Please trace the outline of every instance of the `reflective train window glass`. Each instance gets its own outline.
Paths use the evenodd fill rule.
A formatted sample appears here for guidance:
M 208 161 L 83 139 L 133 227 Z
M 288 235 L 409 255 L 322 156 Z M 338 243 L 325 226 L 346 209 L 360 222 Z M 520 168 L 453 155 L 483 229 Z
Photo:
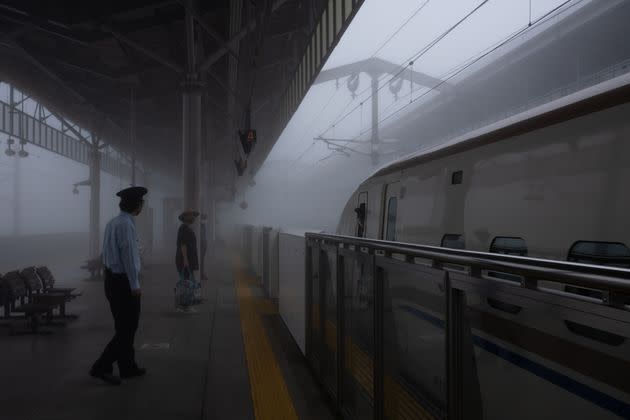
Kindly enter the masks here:
M 396 228 L 397 206 L 397 197 L 391 197 L 388 202 L 387 217 L 386 240 L 391 241 L 396 241 Z
M 517 237 L 495 237 L 490 247 L 490 253 L 496 253 L 521 256 L 526 256 L 528 251 L 527 246 L 524 239 Z
M 509 255 L 526 256 L 528 251 L 525 240 L 519 237 L 495 237 L 492 242 L 490 247 L 489 252 Z M 488 275 L 501 279 L 518 283 L 520 283 L 524 280 L 521 276 L 502 272 L 488 271 Z
M 587 264 L 611 266 L 623 268 L 630 268 L 630 250 L 625 244 L 617 242 L 581 241 L 576 241 L 570 249 L 567 259 L 568 261 Z M 599 290 L 567 285 L 564 291 L 598 299 L 603 299 L 603 293 Z M 630 304 L 630 296 L 625 300 Z
M 463 171 L 459 170 L 460 171 L 453 172 L 451 181 L 452 185 L 455 185 L 462 184 L 463 180 Z
M 442 247 L 456 249 L 465 249 L 465 244 L 463 235 L 459 234 L 445 234 L 442 239 L 441 244 Z
M 571 248 L 567 260 L 573 262 L 589 264 L 612 266 L 624 268 L 630 268 L 630 250 L 625 244 L 616 242 L 577 241 Z

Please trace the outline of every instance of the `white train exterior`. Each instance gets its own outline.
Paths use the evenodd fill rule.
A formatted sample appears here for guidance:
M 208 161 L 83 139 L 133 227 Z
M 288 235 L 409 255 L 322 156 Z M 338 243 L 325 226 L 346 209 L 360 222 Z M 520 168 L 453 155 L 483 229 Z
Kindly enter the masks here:
M 625 266 L 623 251 L 630 243 L 630 103 L 620 103 L 619 92 L 628 90 L 625 76 L 540 107 L 452 141 L 445 145 L 393 163 L 378 171 L 359 186 L 346 205 L 337 230 L 337 234 L 356 236 L 358 231 L 357 207 L 366 202 L 365 237 L 439 246 L 446 244 L 487 253 L 497 238 L 521 238 L 528 257 L 566 260 L 573 245 L 581 241 L 624 245 L 609 251 L 620 253 L 614 265 L 630 267 L 630 253 Z M 388 206 L 395 206 L 396 212 L 388 213 Z
M 630 267 L 630 76 L 625 75 L 528 111 L 432 149 L 393 163 L 379 170 L 358 187 L 343 210 L 337 234 L 458 248 L 482 252 L 500 252 L 530 257 Z M 508 313 L 494 307 L 480 294 L 473 293 L 468 296 L 470 307 L 482 315 L 481 322 L 471 324 L 472 341 L 482 389 L 490 383 L 494 393 L 504 393 L 503 403 L 469 417 L 495 419 L 565 418 L 580 419 L 630 417 L 630 377 L 630 330 L 622 323 L 612 335 L 585 334 L 568 321 L 562 305 L 551 305 L 544 318 L 535 311 Z M 441 385 L 433 372 L 437 368 L 429 355 L 440 353 L 440 313 L 431 310 L 435 303 L 415 300 L 401 292 L 396 300 L 386 302 L 393 324 L 385 328 L 394 335 L 399 360 L 411 382 L 425 393 Z M 584 302 L 602 297 L 576 288 L 565 290 Z M 599 375 L 576 359 L 587 354 Z M 432 288 L 431 283 L 418 280 L 417 289 Z M 541 413 L 539 404 L 530 401 L 546 401 L 547 412 Z M 598 328 L 584 318 L 585 328 Z M 496 320 L 492 329 L 483 317 Z M 433 327 L 435 338 L 427 333 Z M 396 280 L 385 287 L 395 287 Z

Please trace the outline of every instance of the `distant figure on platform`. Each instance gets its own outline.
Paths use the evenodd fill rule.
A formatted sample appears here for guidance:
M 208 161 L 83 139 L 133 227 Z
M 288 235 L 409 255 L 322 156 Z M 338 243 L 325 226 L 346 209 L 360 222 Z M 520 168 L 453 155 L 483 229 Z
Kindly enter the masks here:
M 134 339 L 138 326 L 140 313 L 141 291 L 139 282 L 140 260 L 134 216 L 140 214 L 144 201 L 143 197 L 147 193 L 147 189 L 143 187 L 131 187 L 118 191 L 117 195 L 120 199 L 119 207 L 121 212 L 107 224 L 104 234 L 103 253 L 103 263 L 105 270 L 104 288 L 114 320 L 115 333 L 100 357 L 93 365 L 90 371 L 90 375 L 101 379 L 110 384 L 117 385 L 121 384 L 121 378 L 125 379 L 145 375 L 146 369 L 138 367 L 135 360 Z M 113 375 L 113 362 L 118 362 L 120 377 Z
M 176 267 L 179 274 L 179 278 L 178 289 L 183 290 L 181 298 L 178 302 L 178 310 L 190 311 L 190 306 L 193 302 L 195 296 L 200 290 L 200 283 L 195 279 L 194 272 L 199 270 L 199 264 L 196 235 L 191 226 L 199 215 L 199 212 L 192 210 L 187 210 L 180 214 L 179 219 L 182 223 L 178 231 L 177 239 L 176 260 Z
M 207 214 L 201 214 L 200 225 L 200 275 L 202 280 L 208 280 L 205 271 L 205 258 L 207 250 Z

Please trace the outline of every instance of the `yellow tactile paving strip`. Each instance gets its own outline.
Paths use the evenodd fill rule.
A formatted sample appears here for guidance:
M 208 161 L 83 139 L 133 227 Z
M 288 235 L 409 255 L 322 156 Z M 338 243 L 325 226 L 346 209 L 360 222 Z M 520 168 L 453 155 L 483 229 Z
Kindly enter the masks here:
M 256 420 L 297 420 L 298 417 L 276 357 L 273 351 L 260 316 L 277 312 L 273 304 L 268 300 L 254 296 L 251 287 L 255 282 L 238 268 L 236 274 L 236 285 L 239 304 L 242 331 L 248 368 L 253 406 Z
M 435 419 L 410 393 L 405 387 L 393 379 L 387 374 L 384 379 L 385 394 L 386 398 L 384 403 L 385 417 L 389 419 L 414 420 L 433 420 Z M 369 355 L 359 348 L 350 337 L 346 336 L 347 360 L 355 362 L 351 365 L 351 370 L 355 380 L 365 391 L 372 399 L 374 395 L 373 386 L 373 362 Z M 326 320 L 326 340 L 328 347 L 336 351 L 336 325 L 329 320 Z
M 241 323 L 250 380 L 252 398 L 256 420 L 290 420 L 298 418 L 280 368 L 262 323 L 261 316 L 277 313 L 277 308 L 267 299 L 253 296 L 252 288 L 255 284 L 253 279 L 237 268 L 236 273 L 236 283 L 241 319 Z M 434 420 L 433 416 L 414 398 L 404 386 L 386 375 L 384 379 L 386 392 L 385 409 L 386 418 L 406 420 Z M 347 360 L 354 362 L 351 368 L 354 379 L 373 398 L 373 362 L 369 355 L 357 346 L 350 337 L 346 337 Z M 325 328 L 327 346 L 336 351 L 336 324 L 326 319 Z

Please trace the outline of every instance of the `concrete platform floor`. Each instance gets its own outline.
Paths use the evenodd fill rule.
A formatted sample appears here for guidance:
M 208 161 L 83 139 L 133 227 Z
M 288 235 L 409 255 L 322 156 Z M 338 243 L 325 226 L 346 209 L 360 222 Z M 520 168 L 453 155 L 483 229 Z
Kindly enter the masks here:
M 173 265 L 153 265 L 146 270 L 143 280 L 142 315 L 136 341 L 137 361 L 149 370 L 147 376 L 125 381 L 120 387 L 112 387 L 88 376 L 89 368 L 113 333 L 113 324 L 100 280 L 81 280 L 85 275 L 72 267 L 62 270 L 65 278 L 57 277 L 60 285 L 74 286 L 83 290 L 83 296 L 69 304 L 68 311 L 81 316 L 63 326 L 46 327 L 53 334 L 42 336 L 10 336 L 6 329 L 0 328 L 0 418 L 10 420 L 58 420 L 179 419 L 183 420 L 228 419 L 255 419 L 247 360 L 245 355 L 241 318 L 232 265 L 228 258 L 220 258 L 209 265 L 211 279 L 202 284 L 205 302 L 195 307 L 198 313 L 185 314 L 174 312 L 173 288 L 176 275 Z M 274 311 L 265 314 L 262 323 L 299 418 L 304 419 L 328 419 L 333 417 L 321 391 L 314 383 L 296 344 Z M 260 294 L 252 289 L 252 296 Z

